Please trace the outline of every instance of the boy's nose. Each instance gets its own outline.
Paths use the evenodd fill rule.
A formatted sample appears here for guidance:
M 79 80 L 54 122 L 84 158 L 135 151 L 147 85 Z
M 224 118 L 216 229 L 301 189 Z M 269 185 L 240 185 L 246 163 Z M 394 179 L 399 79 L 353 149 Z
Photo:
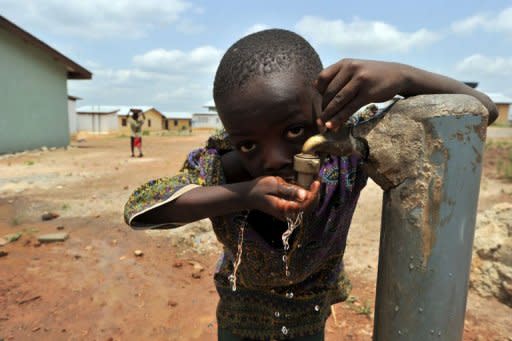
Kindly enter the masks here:
M 292 166 L 292 160 L 284 151 L 277 149 L 271 149 L 265 154 L 265 159 L 263 165 L 264 169 L 264 173 L 268 175 L 273 175 L 288 176 L 285 174 L 288 170 L 293 171 Z

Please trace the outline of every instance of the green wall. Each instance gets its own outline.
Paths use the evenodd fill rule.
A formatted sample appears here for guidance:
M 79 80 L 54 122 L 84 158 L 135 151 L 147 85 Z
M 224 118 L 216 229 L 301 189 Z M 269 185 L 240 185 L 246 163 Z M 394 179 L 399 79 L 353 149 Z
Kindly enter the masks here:
M 67 74 L 64 66 L 55 60 L 47 53 L 26 43 L 16 36 L 0 28 L 0 154 L 15 152 L 42 147 L 61 147 L 69 144 L 69 138 L 67 106 Z

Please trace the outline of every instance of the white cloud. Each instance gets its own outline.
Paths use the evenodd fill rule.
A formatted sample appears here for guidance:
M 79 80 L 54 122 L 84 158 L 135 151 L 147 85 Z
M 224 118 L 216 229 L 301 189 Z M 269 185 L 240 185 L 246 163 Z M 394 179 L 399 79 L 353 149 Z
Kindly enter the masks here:
M 512 57 L 507 58 L 503 57 L 490 57 L 479 54 L 474 54 L 462 60 L 456 64 L 456 71 L 476 77 L 487 77 L 485 78 L 494 77 L 501 78 L 512 75 Z
M 456 33 L 465 33 L 474 31 L 475 29 L 484 25 L 485 25 L 486 20 L 485 15 L 480 14 L 482 15 L 477 15 L 466 18 L 466 19 L 454 22 L 451 26 L 452 30 Z
M 197 34 L 202 33 L 206 30 L 205 26 L 192 21 L 188 19 L 185 18 L 178 21 L 176 25 L 176 29 L 180 32 L 187 34 Z
M 181 73 L 201 72 L 202 73 L 214 73 L 222 55 L 223 51 L 210 46 L 202 46 L 186 52 L 179 50 L 174 50 L 156 49 L 149 51 L 142 55 L 138 55 L 133 58 L 134 65 L 143 69 L 166 72 Z
M 440 39 L 440 35 L 425 29 L 420 29 L 414 32 L 402 32 L 393 26 L 384 22 L 378 21 L 367 21 L 357 18 L 353 19 L 350 23 L 342 20 L 327 20 L 319 17 L 305 16 L 296 25 L 296 30 L 312 41 L 315 44 L 330 45 L 352 52 L 367 52 L 369 53 L 377 51 L 384 52 L 405 52 L 414 48 L 428 45 Z
M 136 38 L 143 36 L 150 30 L 160 24 L 176 23 L 186 11 L 192 9 L 192 5 L 185 0 L 168 0 L 164 1 L 156 0 L 90 0 L 84 1 L 50 0 L 41 1 L 35 0 L 0 0 L 1 5 L 5 15 L 12 15 L 17 21 L 28 22 L 41 27 L 48 31 L 59 34 L 85 38 L 99 39 L 119 36 Z
M 271 27 L 265 24 L 255 24 L 248 28 L 244 34 L 244 36 L 260 31 L 268 29 L 272 28 Z
M 126 104 L 127 99 L 132 103 L 148 103 L 148 105 L 154 105 L 161 110 L 192 111 L 201 110 L 200 106 L 211 99 L 211 91 L 215 70 L 222 55 L 223 51 L 210 46 L 201 46 L 189 51 L 175 50 L 155 49 L 133 57 L 133 65 L 127 68 L 105 68 L 91 61 L 88 65 L 97 65 L 91 69 L 94 75 L 92 81 L 68 82 L 71 93 L 84 98 L 83 104 Z
M 489 12 L 477 14 L 462 20 L 454 22 L 451 26 L 452 30 L 456 33 L 470 33 L 478 29 L 490 32 L 502 32 L 512 35 L 512 6 L 499 12 Z

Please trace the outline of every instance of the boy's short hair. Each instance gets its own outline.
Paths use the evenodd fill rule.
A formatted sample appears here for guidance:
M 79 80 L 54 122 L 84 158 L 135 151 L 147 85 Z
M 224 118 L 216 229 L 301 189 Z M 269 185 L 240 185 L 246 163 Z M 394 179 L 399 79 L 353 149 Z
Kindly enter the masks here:
M 253 76 L 266 76 L 278 72 L 293 70 L 302 74 L 306 82 L 313 81 L 323 68 L 319 56 L 310 44 L 301 36 L 288 30 L 278 29 L 270 29 L 254 33 L 244 37 L 231 46 L 224 55 L 220 63 L 215 76 L 213 92 L 215 101 L 234 89 L 242 88 Z

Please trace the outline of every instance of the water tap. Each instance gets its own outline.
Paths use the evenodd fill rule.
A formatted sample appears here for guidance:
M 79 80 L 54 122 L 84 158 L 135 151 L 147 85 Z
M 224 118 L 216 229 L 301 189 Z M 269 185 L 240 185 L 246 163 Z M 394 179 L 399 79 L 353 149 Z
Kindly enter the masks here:
M 305 142 L 302 148 L 302 153 L 298 154 L 294 156 L 294 169 L 297 173 L 296 181 L 298 185 L 304 188 L 308 188 L 317 176 L 321 166 L 323 158 L 327 155 L 343 156 L 354 155 L 358 155 L 361 157 L 366 158 L 368 151 L 366 144 L 360 140 L 353 137 L 350 127 L 345 126 L 336 131 L 329 130 L 323 133 L 312 136 Z

